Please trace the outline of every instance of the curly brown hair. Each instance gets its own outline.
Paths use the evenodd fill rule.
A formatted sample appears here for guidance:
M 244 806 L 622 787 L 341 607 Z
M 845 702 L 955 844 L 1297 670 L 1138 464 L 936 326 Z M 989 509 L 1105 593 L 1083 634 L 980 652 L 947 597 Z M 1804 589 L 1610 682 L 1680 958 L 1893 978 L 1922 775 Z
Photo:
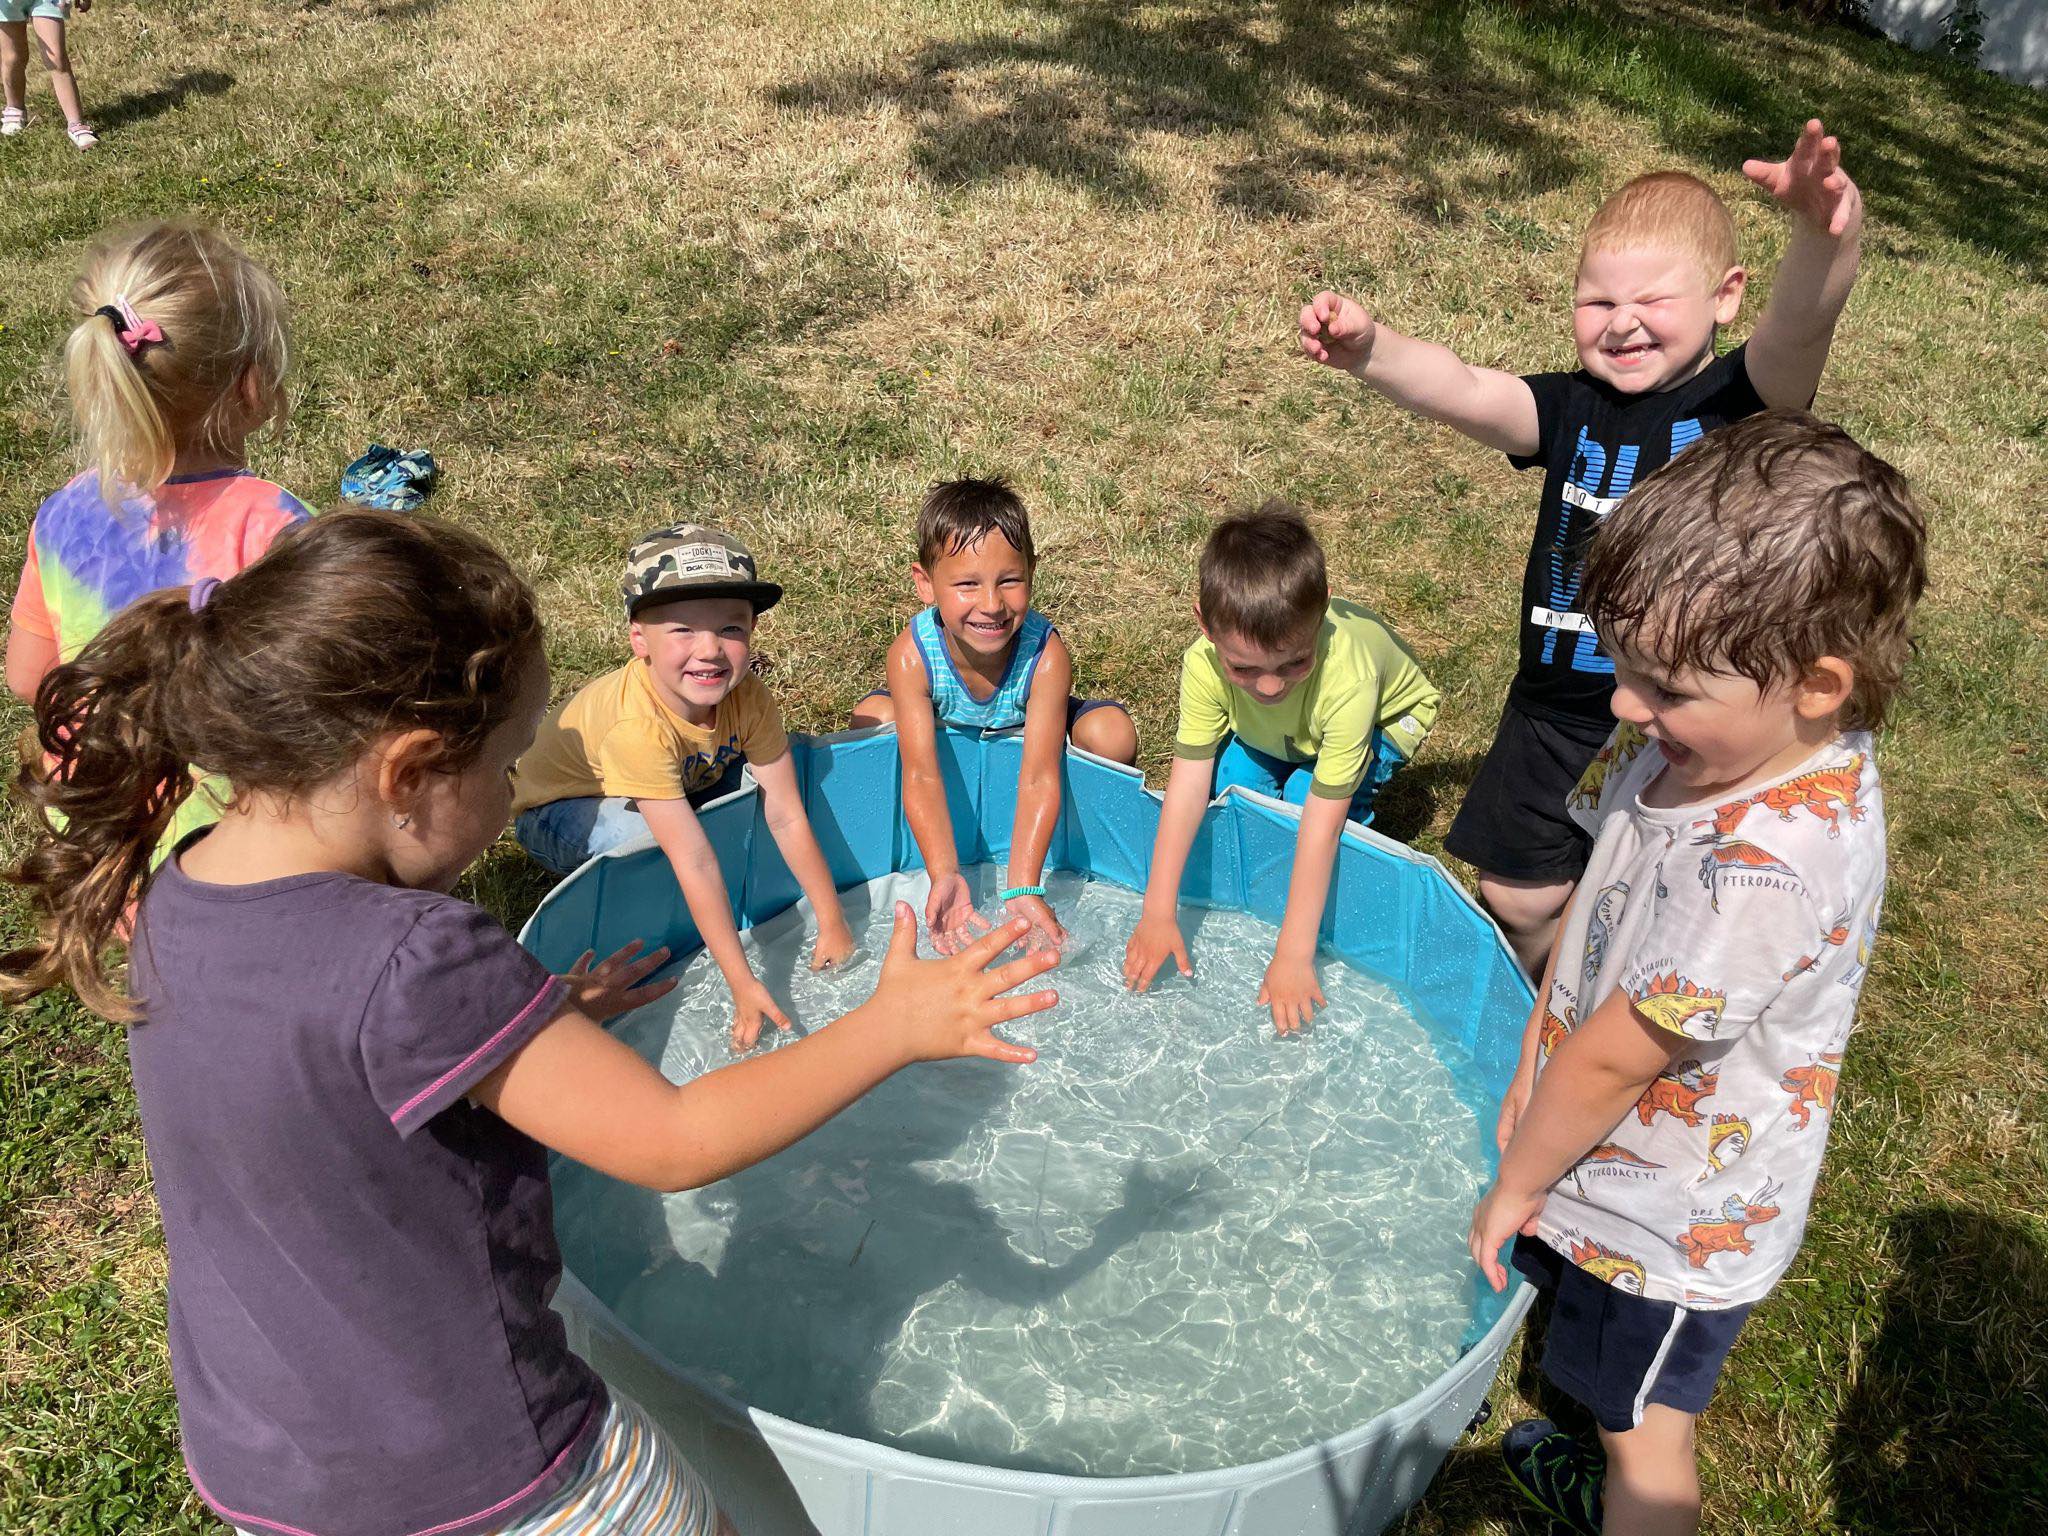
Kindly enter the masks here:
M 1774 409 L 1711 433 L 1643 482 L 1600 526 L 1586 555 L 1581 602 L 1602 639 L 1650 652 L 1671 669 L 1739 674 L 1767 689 L 1798 676 L 1824 655 L 1850 662 L 1855 680 L 1840 723 L 1847 730 L 1880 726 L 1911 649 L 1910 620 L 1926 584 L 1925 521 L 1902 474 L 1839 428 L 1803 411 Z
M 39 920 L 36 940 L 0 956 L 0 998 L 17 1001 L 63 983 L 108 1018 L 134 1017 L 109 958 L 127 910 L 147 880 L 154 850 L 199 771 L 223 775 L 235 791 L 299 795 L 343 773 L 382 734 L 428 728 L 441 738 L 434 769 L 460 772 L 515 706 L 520 677 L 541 648 L 541 627 L 532 593 L 500 553 L 469 533 L 426 518 L 347 510 L 287 530 L 261 559 L 220 585 L 195 612 L 186 587 L 151 593 L 120 612 L 72 662 L 53 668 L 36 691 L 34 735 L 25 740 L 14 788 L 41 828 L 34 847 L 5 879 L 27 889 Z

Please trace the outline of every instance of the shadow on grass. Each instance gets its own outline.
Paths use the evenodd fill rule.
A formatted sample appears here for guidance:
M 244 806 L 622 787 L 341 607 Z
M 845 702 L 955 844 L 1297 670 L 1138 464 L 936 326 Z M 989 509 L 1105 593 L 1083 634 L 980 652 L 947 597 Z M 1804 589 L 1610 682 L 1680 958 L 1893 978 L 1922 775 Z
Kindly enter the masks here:
M 1310 206 L 1309 176 L 1383 177 L 1408 211 L 1445 221 L 1571 182 L 1589 168 L 1582 151 L 1542 121 L 1593 102 L 1648 123 L 1660 145 L 1735 171 L 1748 155 L 1785 152 L 1805 118 L 1818 112 L 1844 135 L 1848 162 L 1871 199 L 1874 217 L 1923 235 L 1946 234 L 2023 263 L 2038 261 L 2048 238 L 2048 194 L 2029 165 L 2048 163 L 2048 97 L 1882 41 L 1773 14 L 1735 15 L 1708 0 L 1674 0 L 1651 15 L 1613 0 L 1433 0 L 1381 8 L 1334 0 L 1279 0 L 1266 6 L 1207 0 L 1137 7 L 1120 0 L 1021 0 L 1047 17 L 1047 27 L 992 26 L 959 42 L 930 42 L 885 67 L 821 74 L 772 89 L 777 106 L 851 115 L 890 103 L 915 116 L 911 164 L 940 187 L 971 187 L 1034 171 L 1090 190 L 1110 204 L 1153 206 L 1166 198 L 1136 161 L 1140 137 L 1246 134 L 1251 152 L 1219 170 L 1212 196 L 1255 219 L 1303 214 Z M 1336 135 L 1364 132 L 1374 147 L 1341 154 L 1325 147 Z M 1929 132 L 1930 117 L 1954 130 Z
M 1395 841 L 1409 843 L 1431 824 L 1445 793 L 1461 794 L 1472 778 L 1481 759 L 1479 754 L 1469 753 L 1453 759 L 1424 760 L 1420 765 L 1400 770 L 1389 781 L 1374 803 L 1373 830 Z
M 879 101 L 901 105 L 918 116 L 912 164 L 939 186 L 969 187 L 1032 170 L 1090 189 L 1109 202 L 1151 206 L 1165 198 L 1134 160 L 1140 135 L 1171 134 L 1195 141 L 1218 133 L 1249 133 L 1252 152 L 1218 171 L 1217 201 L 1258 218 L 1302 213 L 1310 206 L 1301 179 L 1320 172 L 1385 174 L 1401 185 L 1404 204 L 1443 217 L 1472 197 L 1545 190 L 1579 175 L 1582 163 L 1567 143 L 1524 120 L 1542 102 L 1531 88 L 1490 67 L 1466 46 L 1457 10 L 1426 6 L 1393 10 L 1383 30 L 1355 23 L 1340 0 L 1288 0 L 1255 8 L 1224 0 L 1140 9 L 1115 0 L 1025 0 L 1049 19 L 1050 35 L 992 28 L 964 41 L 928 43 L 899 65 L 812 77 L 776 88 L 770 98 L 780 106 L 854 114 Z M 1363 128 L 1381 141 L 1369 154 L 1337 155 L 1313 141 Z M 1511 167 L 1478 177 L 1455 163 L 1477 151 L 1491 151 Z
M 181 107 L 191 98 L 217 96 L 225 93 L 237 83 L 234 76 L 217 70 L 190 70 L 182 73 L 165 84 L 147 91 L 127 93 L 96 109 L 93 114 L 96 125 L 103 132 L 132 126 Z
M 1978 1211 L 1928 1205 L 1903 1212 L 1891 1221 L 1887 1260 L 1895 1271 L 1878 1335 L 1867 1351 L 1836 1430 L 1831 1458 L 1838 1511 L 1843 1527 L 1861 1533 L 2040 1531 L 2048 1520 L 2048 1234 L 2016 1221 Z

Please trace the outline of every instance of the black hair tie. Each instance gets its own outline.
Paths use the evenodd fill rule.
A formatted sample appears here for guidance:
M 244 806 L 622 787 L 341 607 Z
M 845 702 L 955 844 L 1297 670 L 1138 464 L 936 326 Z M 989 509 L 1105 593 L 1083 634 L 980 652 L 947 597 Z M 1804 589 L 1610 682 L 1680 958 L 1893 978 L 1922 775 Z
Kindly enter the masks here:
M 95 310 L 95 315 L 107 318 L 112 324 L 117 335 L 124 333 L 127 327 L 127 321 L 119 309 L 111 305 L 104 305 Z

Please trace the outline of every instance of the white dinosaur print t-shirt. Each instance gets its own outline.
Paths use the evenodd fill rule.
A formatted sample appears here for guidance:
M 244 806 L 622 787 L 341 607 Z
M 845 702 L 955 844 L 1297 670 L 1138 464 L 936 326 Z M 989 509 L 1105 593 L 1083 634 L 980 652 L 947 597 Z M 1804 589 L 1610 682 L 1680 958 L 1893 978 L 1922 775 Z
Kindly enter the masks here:
M 1844 734 L 1783 777 L 1742 790 L 1723 802 L 1670 808 L 1644 807 L 1640 797 L 1665 766 L 1664 754 L 1637 727 L 1620 725 L 1572 794 L 1568 809 L 1598 839 L 1566 921 L 1539 1038 L 1539 1063 L 1616 988 L 1624 989 L 1638 1015 L 1687 1042 L 1615 1129 L 1554 1186 L 1539 1216 L 1539 1235 L 1559 1253 L 1611 1286 L 1691 1308 L 1714 1309 L 1755 1301 L 1770 1290 L 1798 1252 L 1831 1120 L 1837 1079 L 1877 926 L 1886 870 L 1884 814 L 1869 734 Z

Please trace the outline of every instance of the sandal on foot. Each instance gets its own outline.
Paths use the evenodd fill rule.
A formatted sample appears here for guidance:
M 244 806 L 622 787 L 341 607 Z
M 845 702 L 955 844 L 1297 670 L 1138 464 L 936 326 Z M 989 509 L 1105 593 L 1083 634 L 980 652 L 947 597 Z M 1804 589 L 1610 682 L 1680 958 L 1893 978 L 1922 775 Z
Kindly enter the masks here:
M 1563 1432 L 1546 1418 L 1515 1423 L 1504 1437 L 1500 1449 L 1511 1480 L 1520 1491 L 1562 1529 L 1578 1536 L 1600 1536 L 1603 1516 L 1602 1497 L 1605 1470 L 1602 1461 L 1574 1437 Z
M 0 109 L 0 136 L 14 136 L 23 132 L 26 124 L 26 116 L 24 108 L 10 108 Z
M 80 122 L 67 125 L 66 131 L 73 145 L 80 150 L 90 150 L 99 144 L 98 136 L 89 124 Z

